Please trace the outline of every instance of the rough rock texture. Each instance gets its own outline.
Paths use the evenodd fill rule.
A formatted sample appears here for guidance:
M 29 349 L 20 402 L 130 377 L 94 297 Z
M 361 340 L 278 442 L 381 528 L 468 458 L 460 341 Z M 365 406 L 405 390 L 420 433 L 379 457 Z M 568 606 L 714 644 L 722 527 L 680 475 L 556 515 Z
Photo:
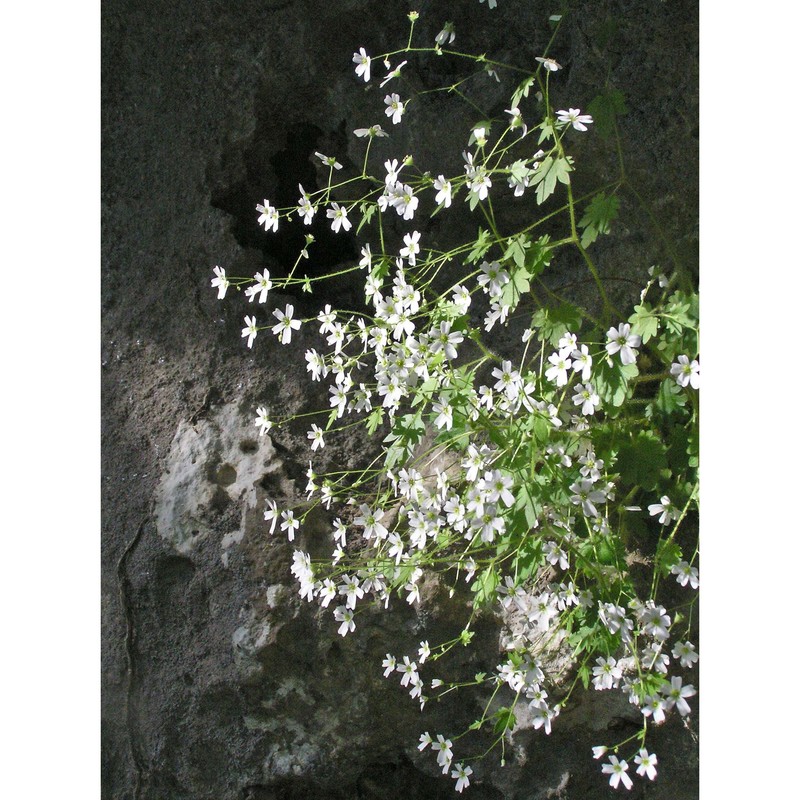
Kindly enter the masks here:
M 283 348 L 268 334 L 249 351 L 239 337 L 245 303 L 218 304 L 208 284 L 215 263 L 236 274 L 286 269 L 298 250 L 294 233 L 272 239 L 258 233 L 254 205 L 266 196 L 283 205 L 294 201 L 297 181 L 312 188 L 319 176 L 308 156 L 315 150 L 336 154 L 348 170 L 358 167 L 362 152 L 348 132 L 383 118 L 381 98 L 355 81 L 349 60 L 359 45 L 373 52 L 395 45 L 404 29 L 405 4 L 362 0 L 235 3 L 210 0 L 108 0 L 103 5 L 103 346 L 103 574 L 103 793 L 108 799 L 217 800 L 452 797 L 452 781 L 438 776 L 432 759 L 413 747 L 420 730 L 456 731 L 475 718 L 479 697 L 433 706 L 424 718 L 398 687 L 382 678 L 379 664 L 386 651 L 412 653 L 422 638 L 441 639 L 460 631 L 462 608 L 431 583 L 419 611 L 398 607 L 392 615 L 375 613 L 343 641 L 329 618 L 298 600 L 289 572 L 291 547 L 270 534 L 260 512 L 265 495 L 280 500 L 301 498 L 309 452 L 302 425 L 260 440 L 252 423 L 258 403 L 298 413 L 324 404 L 324 391 L 306 384 L 302 352 L 315 335 L 301 330 L 298 347 Z M 608 80 L 625 92 L 629 111 L 624 134 L 628 173 L 649 203 L 652 217 L 625 201 L 622 225 L 598 248 L 600 268 L 624 299 L 650 264 L 678 259 L 693 272 L 697 270 L 697 11 L 688 0 L 581 3 L 555 53 L 566 68 L 557 89 L 565 103 L 585 107 Z M 522 731 L 503 770 L 493 758 L 475 767 L 474 798 L 597 798 L 612 794 L 588 752 L 599 736 L 630 726 L 631 710 L 605 693 L 590 693 L 558 719 L 551 736 Z M 430 41 L 446 19 L 456 20 L 459 46 L 519 64 L 540 53 L 549 35 L 543 20 L 559 6 L 502 0 L 494 12 L 472 0 L 421 4 L 420 34 Z M 471 118 L 447 95 L 429 95 L 378 152 L 395 158 L 410 152 L 433 168 L 457 170 Z M 697 736 L 674 719 L 653 734 L 661 771 L 654 785 L 638 784 L 630 796 L 683 799 L 697 796 Z M 478 647 L 457 654 L 450 669 L 468 674 L 497 664 L 498 622 L 484 619 Z M 318 268 L 329 268 L 357 256 L 355 241 L 319 232 Z M 454 65 L 431 56 L 408 68 L 408 79 L 419 88 L 440 84 Z M 324 450 L 327 465 L 360 463 L 366 443 L 354 436 Z M 501 115 L 509 89 L 479 75 L 476 94 L 485 107 Z M 614 173 L 614 152 L 595 150 L 578 166 L 601 176 Z M 304 530 L 301 545 L 311 551 L 326 544 L 323 519 Z M 424 234 L 441 244 L 462 232 L 437 217 Z M 585 276 L 566 260 L 554 275 L 555 285 L 584 284 Z M 343 283 L 330 290 L 347 301 L 354 288 Z M 656 243 L 654 229 L 666 231 L 667 246 Z

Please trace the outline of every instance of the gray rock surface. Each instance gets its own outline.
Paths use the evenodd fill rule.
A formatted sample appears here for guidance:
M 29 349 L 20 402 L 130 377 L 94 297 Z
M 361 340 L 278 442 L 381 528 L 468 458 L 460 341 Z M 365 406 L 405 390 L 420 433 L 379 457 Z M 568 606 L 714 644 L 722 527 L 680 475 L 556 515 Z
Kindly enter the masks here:
M 363 0 L 236 3 L 207 0 L 108 0 L 103 5 L 102 515 L 102 775 L 103 797 L 116 800 L 255 800 L 453 797 L 453 787 L 414 746 L 420 731 L 457 731 L 474 719 L 480 698 L 467 696 L 420 711 L 397 685 L 383 679 L 379 663 L 387 651 L 413 653 L 421 639 L 456 635 L 463 623 L 461 605 L 430 584 L 420 609 L 396 608 L 392 614 L 371 613 L 354 635 L 341 640 L 330 617 L 299 600 L 289 573 L 291 549 L 283 538 L 270 536 L 261 514 L 264 497 L 284 500 L 301 498 L 309 452 L 303 425 L 260 439 L 251 423 L 259 403 L 299 413 L 325 404 L 324 393 L 306 383 L 302 351 L 314 334 L 302 331 L 297 348 L 284 348 L 265 335 L 248 351 L 239 336 L 246 302 L 218 303 L 208 283 L 215 263 L 236 273 L 285 268 L 294 242 L 257 235 L 254 204 L 315 181 L 312 150 L 334 153 L 352 170 L 361 157 L 350 131 L 383 118 L 381 99 L 353 79 L 350 58 L 361 44 L 372 52 L 394 46 L 407 5 Z M 687 0 L 581 3 L 556 52 L 566 68 L 558 90 L 566 103 L 584 106 L 598 93 L 606 76 L 626 93 L 629 111 L 624 136 L 631 179 L 650 202 L 652 218 L 627 198 L 618 230 L 598 248 L 600 266 L 622 299 L 650 264 L 678 259 L 692 272 L 697 270 L 697 9 Z M 561 714 L 550 736 L 521 730 L 502 770 L 494 757 L 478 765 L 468 794 L 478 799 L 599 798 L 613 795 L 589 753 L 598 736 L 630 725 L 630 709 L 607 693 L 594 692 Z M 549 37 L 543 20 L 559 7 L 503 0 L 494 12 L 473 0 L 419 3 L 421 34 L 431 40 L 446 19 L 456 20 L 459 46 L 513 62 L 530 62 Z M 457 169 L 470 118 L 447 96 L 429 95 L 395 137 L 380 143 L 387 157 L 413 152 L 418 161 Z M 637 784 L 630 797 L 689 799 L 697 796 L 697 736 L 674 719 L 652 733 L 661 768 L 654 785 Z M 499 621 L 482 619 L 476 648 L 455 655 L 453 675 L 493 668 L 498 659 Z M 355 435 L 323 450 L 327 464 L 358 464 L 366 444 Z M 441 81 L 451 66 L 432 57 L 407 71 L 419 88 Z M 353 243 L 321 242 L 319 261 L 326 268 L 356 256 Z M 589 178 L 614 173 L 613 152 L 599 149 L 579 164 Z M 508 88 L 487 80 L 476 89 L 486 107 L 502 113 Z M 325 527 L 321 518 L 302 533 L 307 550 L 325 545 Z M 436 219 L 425 235 L 443 243 L 463 230 Z M 567 261 L 552 278 L 559 286 L 585 280 Z M 352 297 L 353 286 L 332 286 L 337 298 Z M 654 240 L 654 224 L 666 233 L 666 247 Z

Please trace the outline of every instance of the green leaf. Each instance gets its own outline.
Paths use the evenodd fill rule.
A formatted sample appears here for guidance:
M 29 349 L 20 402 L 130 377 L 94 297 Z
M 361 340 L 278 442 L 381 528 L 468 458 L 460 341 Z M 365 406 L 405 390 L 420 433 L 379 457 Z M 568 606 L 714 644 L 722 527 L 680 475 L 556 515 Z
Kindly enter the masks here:
M 560 339 L 567 331 L 575 333 L 580 329 L 582 322 L 582 313 L 580 309 L 566 302 L 552 308 L 542 308 L 533 315 L 531 322 L 532 326 L 539 329 L 539 337 L 541 341 L 548 341 L 555 347 Z
M 687 453 L 689 457 L 688 463 L 691 468 L 697 468 L 699 465 L 699 436 L 697 430 L 693 430 L 688 437 L 687 449 Z
M 645 409 L 645 416 L 650 419 L 657 417 L 665 418 L 673 415 L 682 410 L 686 405 L 688 401 L 686 394 L 677 383 L 674 379 L 670 377 L 664 380 L 660 385 L 655 397 Z
M 580 679 L 583 686 L 584 690 L 587 690 L 589 685 L 590 679 L 590 670 L 588 664 L 583 664 L 578 671 L 578 675 Z
M 512 165 L 510 168 L 510 174 L 512 178 L 514 178 L 517 183 L 521 183 L 533 174 L 534 170 L 528 168 L 525 161 L 517 160 Z
M 384 415 L 384 410 L 381 406 L 373 410 L 366 421 L 367 431 L 370 435 L 374 434 L 380 424 L 382 423 Z
M 506 260 L 513 260 L 516 266 L 521 269 L 525 267 L 526 261 L 526 252 L 530 245 L 529 237 L 525 234 L 520 234 L 510 239 L 503 257 Z
M 466 263 L 471 264 L 477 263 L 486 253 L 492 245 L 491 233 L 479 227 L 476 241 L 472 250 L 466 258 Z
M 595 241 L 599 234 L 608 234 L 610 230 L 610 223 L 618 217 L 619 199 L 615 196 L 606 197 L 605 193 L 601 192 L 593 198 L 580 221 L 578 222 L 578 226 L 585 229 L 581 238 L 581 245 L 585 248 Z
M 622 365 L 618 359 L 609 360 L 601 357 L 596 364 L 593 373 L 593 382 L 596 390 L 605 406 L 621 407 L 632 392 L 629 383 L 630 379 L 638 375 L 638 369 L 635 364 L 627 365 Z
M 647 304 L 642 304 L 634 306 L 634 313 L 630 316 L 628 321 L 631 323 L 633 333 L 641 336 L 643 344 L 655 336 L 658 330 L 659 324 L 657 317 Z
M 491 716 L 495 721 L 494 728 L 494 732 L 498 734 L 502 733 L 510 728 L 513 728 L 516 723 L 516 718 L 512 708 L 506 707 L 501 707 Z
M 531 245 L 527 251 L 526 267 L 531 277 L 535 278 L 551 263 L 553 250 L 549 247 L 550 236 L 546 234 L 535 241 Z
M 548 139 L 554 138 L 555 132 L 552 121 L 548 118 L 541 123 L 538 127 L 541 131 L 537 144 L 541 144 Z
M 570 181 L 569 174 L 572 170 L 570 157 L 556 157 L 548 156 L 540 164 L 539 168 L 533 174 L 530 180 L 530 186 L 536 186 L 536 194 L 537 202 L 540 206 L 554 191 L 557 181 L 568 185 Z
M 389 469 L 400 461 L 411 457 L 415 448 L 421 440 L 425 431 L 425 424 L 421 416 L 423 411 L 419 410 L 414 414 L 407 414 L 395 421 L 392 430 L 383 440 L 385 444 L 390 444 L 385 457 L 385 466 Z
M 616 468 L 620 473 L 623 482 L 630 486 L 637 485 L 648 491 L 652 491 L 658 486 L 661 479 L 669 475 L 669 471 L 666 454 L 668 449 L 653 431 L 640 431 L 621 444 L 617 458 Z
M 531 87 L 535 85 L 536 81 L 535 76 L 532 75 L 522 81 L 512 95 L 511 104 L 511 108 L 517 107 L 520 101 L 524 97 L 528 97 Z
M 356 234 L 360 233 L 360 232 L 364 226 L 369 224 L 377 208 L 377 204 L 371 203 L 366 203 L 362 205 L 362 215 L 356 230 Z
M 593 117 L 594 127 L 600 137 L 607 140 L 614 132 L 614 125 L 617 118 L 628 113 L 623 93 L 616 89 L 610 88 L 604 93 L 595 97 L 588 107 L 587 111 Z
M 666 577 L 670 572 L 672 566 L 682 559 L 682 551 L 680 547 L 674 540 L 668 539 L 662 539 L 658 545 L 655 560 L 655 565 L 656 569 L 661 571 L 662 575 Z
M 500 582 L 500 578 L 497 572 L 493 566 L 489 566 L 481 571 L 473 580 L 472 590 L 475 594 L 475 598 L 474 603 L 476 607 L 487 606 L 494 602 L 496 595 L 496 589 Z

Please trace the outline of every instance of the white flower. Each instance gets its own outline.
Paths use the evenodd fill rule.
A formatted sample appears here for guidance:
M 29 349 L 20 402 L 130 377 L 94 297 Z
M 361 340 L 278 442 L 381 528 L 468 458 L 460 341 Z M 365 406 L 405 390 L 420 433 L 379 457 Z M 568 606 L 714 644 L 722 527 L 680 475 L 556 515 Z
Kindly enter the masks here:
M 480 266 L 482 273 L 477 277 L 477 281 L 491 297 L 497 297 L 501 295 L 503 288 L 510 280 L 508 272 L 502 269 L 498 261 L 488 262 L 484 261 Z
M 554 59 L 550 58 L 540 57 L 536 57 L 535 60 L 541 64 L 548 71 L 554 72 L 562 68 Z
M 443 349 L 447 360 L 454 360 L 457 356 L 457 351 L 456 346 L 465 340 L 463 334 L 459 331 L 451 332 L 452 323 L 448 320 L 440 323 L 438 332 L 434 329 L 431 333 L 431 338 L 430 349 L 432 353 L 436 353 Z
M 672 504 L 668 496 L 661 496 L 661 502 L 657 504 L 650 504 L 647 509 L 652 517 L 660 514 L 658 522 L 662 525 L 667 525 L 677 517 L 677 510 Z
M 614 327 L 610 328 L 607 334 L 608 342 L 605 347 L 609 355 L 613 355 L 618 352 L 620 353 L 620 358 L 623 365 L 629 365 L 634 363 L 638 354 L 635 348 L 641 347 L 641 336 L 630 333 L 630 325 L 627 323 L 621 323 L 618 329 Z
M 484 167 L 480 165 L 475 166 L 473 162 L 473 153 L 464 153 L 463 156 L 465 160 L 466 184 L 472 193 L 477 195 L 479 200 L 485 200 L 488 195 L 488 190 L 493 185 Z
M 420 742 L 417 749 L 420 751 L 424 750 L 429 744 L 432 744 L 433 740 L 428 731 L 420 735 Z
M 592 415 L 600 403 L 600 399 L 591 383 L 587 383 L 584 385 L 579 383 L 575 387 L 575 393 L 572 400 L 575 405 L 581 407 L 581 413 L 584 415 Z
M 434 180 L 434 188 L 437 189 L 437 194 L 434 201 L 439 205 L 443 205 L 446 209 L 451 205 L 452 199 L 452 184 L 445 179 L 444 175 L 439 175 L 437 179 Z
M 562 387 L 566 385 L 569 379 L 568 372 L 571 366 L 571 360 L 561 356 L 558 352 L 554 352 L 549 356 L 548 361 L 552 366 L 544 373 L 547 379 L 555 382 L 557 387 Z
M 249 337 L 247 344 L 248 348 L 252 348 L 253 341 L 257 335 L 258 331 L 256 323 L 256 318 L 253 316 L 245 316 L 245 326 L 242 330 L 241 337 Z
M 618 685 L 622 675 L 622 669 L 613 657 L 606 659 L 602 657 L 598 657 L 593 672 L 594 677 L 593 682 L 595 689 L 600 690 L 604 690 L 611 689 Z
M 346 597 L 346 606 L 354 610 L 357 600 L 364 596 L 364 590 L 360 585 L 359 579 L 355 576 L 343 575 L 342 578 L 343 582 L 339 587 L 339 594 Z
M 338 232 L 343 227 L 345 231 L 350 231 L 352 224 L 347 217 L 347 209 L 336 202 L 332 202 L 332 207 L 326 211 L 327 217 L 333 220 L 331 227 L 334 232 Z
M 453 410 L 449 403 L 433 403 L 432 411 L 438 415 L 434 421 L 435 426 L 440 429 L 444 426 L 448 431 L 452 429 L 453 421 Z
M 693 389 L 699 389 L 699 362 L 693 359 L 690 364 L 688 355 L 679 355 L 677 361 L 671 365 L 670 372 L 680 386 L 684 388 L 690 384 Z
M 414 196 L 412 188 L 408 185 L 398 183 L 393 188 L 390 203 L 395 208 L 396 212 L 406 220 L 412 219 L 419 202 L 418 198 Z
M 357 65 L 355 69 L 356 75 L 363 78 L 365 82 L 369 82 L 370 78 L 370 74 L 371 58 L 366 54 L 365 50 L 362 46 L 359 52 L 353 54 L 353 62 Z
M 306 368 L 311 374 L 312 381 L 320 381 L 322 377 L 326 377 L 328 373 L 328 368 L 325 363 L 323 357 L 317 353 L 315 349 L 308 349 L 305 354 L 305 359 L 307 362 Z
M 388 535 L 388 531 L 380 522 L 386 513 L 381 509 L 377 509 L 373 512 L 366 504 L 362 504 L 359 508 L 361 515 L 357 517 L 353 520 L 354 524 L 359 525 L 364 527 L 364 538 L 368 540 L 374 536 L 379 539 L 385 539 Z
M 264 512 L 264 519 L 270 523 L 271 521 L 270 534 L 274 534 L 277 520 L 279 516 L 277 509 L 277 505 L 275 501 L 267 499 L 266 501 L 266 508 Z
M 307 432 L 307 437 L 312 443 L 311 447 L 313 451 L 324 448 L 325 444 L 323 436 L 324 431 L 315 424 L 312 423 L 311 430 Z
M 437 760 L 439 766 L 443 767 L 443 772 L 445 775 L 449 768 L 452 760 L 452 741 L 444 738 L 442 734 L 438 734 L 436 742 L 432 743 L 432 750 L 438 751 Z
M 671 574 L 677 575 L 676 580 L 682 586 L 686 586 L 687 582 L 690 584 L 691 588 L 695 589 L 699 588 L 699 573 L 696 567 L 691 566 L 684 560 L 680 561 L 671 568 Z
M 383 88 L 388 82 L 394 78 L 399 77 L 402 69 L 407 63 L 407 61 L 404 61 L 399 64 L 398 67 L 391 71 L 391 65 L 388 59 L 384 61 L 384 65 L 389 72 L 385 79 L 380 83 L 380 88 Z
M 446 44 L 451 43 L 455 40 L 455 36 L 454 23 L 449 21 L 444 24 L 443 29 L 435 36 L 435 41 L 440 47 Z
M 658 762 L 656 754 L 649 754 L 647 750 L 642 748 L 634 759 L 635 762 L 638 766 L 636 771 L 638 775 L 646 776 L 651 780 L 655 779 L 657 773 L 655 766 Z
M 493 368 L 492 375 L 497 381 L 494 387 L 496 391 L 503 391 L 510 401 L 514 401 L 518 396 L 522 382 L 521 376 L 517 370 L 513 369 L 511 361 L 506 360 L 501 363 L 501 369 Z
M 278 309 L 274 310 L 273 314 L 279 321 L 273 326 L 272 330 L 273 334 L 280 337 L 281 344 L 290 344 L 293 330 L 298 330 L 301 326 L 301 321 L 292 319 L 294 311 L 293 305 L 287 304 L 284 313 Z
M 639 611 L 639 619 L 644 629 L 645 633 L 662 642 L 668 638 L 671 621 L 670 617 L 666 614 L 666 610 L 663 606 L 657 605 L 652 600 L 647 603 L 645 607 Z
M 309 197 L 303 188 L 301 184 L 299 184 L 299 188 L 301 195 L 298 201 L 298 216 L 302 216 L 305 225 L 311 225 L 315 213 L 315 209 L 311 202 Z
M 682 678 L 677 676 L 671 677 L 671 683 L 670 687 L 666 689 L 662 689 L 666 702 L 670 708 L 674 705 L 682 716 L 686 716 L 690 714 L 691 710 L 685 698 L 694 696 L 697 692 L 692 685 L 682 686 Z
M 403 114 L 405 110 L 405 106 L 397 93 L 393 93 L 385 96 L 384 101 L 387 107 L 385 111 L 387 117 L 391 118 L 393 124 L 398 124 L 401 120 Z
M 341 622 L 341 624 L 338 629 L 338 633 L 343 637 L 349 632 L 355 631 L 355 624 L 353 620 L 354 614 L 352 610 L 347 608 L 344 606 L 339 606 L 334 611 L 334 617 L 336 621 Z
M 265 303 L 269 292 L 273 285 L 270 279 L 270 275 L 269 271 L 265 269 L 263 273 L 256 273 L 254 277 L 255 282 L 253 286 L 249 287 L 245 290 L 245 294 L 249 297 L 250 302 L 254 301 L 255 296 L 259 295 L 258 303 Z
M 610 775 L 609 783 L 612 788 L 617 788 L 621 780 L 626 789 L 632 788 L 632 781 L 627 774 L 628 766 L 626 760 L 619 761 L 617 757 L 613 755 L 609 757 L 609 763 L 602 765 L 602 773 Z
M 641 711 L 646 718 L 652 715 L 654 724 L 658 725 L 664 722 L 665 716 L 666 704 L 664 698 L 657 696 L 649 696 L 645 698 Z
M 322 164 L 338 170 L 342 169 L 342 165 L 337 161 L 335 157 L 327 156 L 321 153 L 322 152 L 315 151 L 314 155 L 320 160 Z
M 329 578 L 325 578 L 322 587 L 319 591 L 319 595 L 320 603 L 323 608 L 327 608 L 330 603 L 336 596 L 336 587 L 333 581 Z
M 212 288 L 218 288 L 218 299 L 223 299 L 230 284 L 230 282 L 226 276 L 225 269 L 215 265 L 214 273 L 217 277 L 212 279 L 211 284 Z
M 294 540 L 295 533 L 299 527 L 299 520 L 295 519 L 293 510 L 286 510 L 281 512 L 281 517 L 282 521 L 280 525 L 280 530 L 286 530 L 289 542 Z
M 586 479 L 582 479 L 578 482 L 574 482 L 569 488 L 576 493 L 570 497 L 571 502 L 576 505 L 581 504 L 583 512 L 586 516 L 596 517 L 598 513 L 595 506 L 596 503 L 605 503 L 606 499 L 605 493 L 599 490 L 594 490 L 592 481 Z
M 471 295 L 468 289 L 460 284 L 453 287 L 453 293 L 451 297 L 451 301 L 462 315 L 466 314 L 471 304 Z
M 424 663 L 430 655 L 431 653 L 430 647 L 428 641 L 421 642 L 418 650 L 419 660 L 420 664 Z
M 687 641 L 676 644 L 672 651 L 672 657 L 680 659 L 681 666 L 685 668 L 691 668 L 693 664 L 699 660 L 699 656 L 697 655 L 695 646 L 691 642 Z
M 488 9 L 492 9 L 496 8 L 497 4 L 497 0 L 488 0 Z M 484 0 L 479 0 L 480 4 L 484 2 Z
M 389 134 L 383 130 L 380 124 L 376 124 L 367 128 L 354 129 L 354 135 L 360 138 L 364 138 L 368 136 L 372 138 L 377 137 L 388 137 Z
M 385 178 L 385 185 L 388 187 L 394 186 L 398 181 L 400 171 L 405 165 L 401 163 L 398 165 L 398 159 L 393 159 L 391 160 L 387 160 L 384 164 L 387 174 Z
M 416 256 L 420 251 L 419 243 L 420 235 L 419 231 L 415 231 L 410 234 L 404 234 L 404 240 L 405 246 L 400 251 L 400 256 L 408 259 L 409 266 L 416 266 Z
M 459 762 L 451 773 L 451 777 L 457 780 L 455 790 L 460 793 L 470 785 L 469 776 L 473 771 L 471 767 L 463 765 L 463 763 Z
M 408 656 L 403 656 L 404 663 L 396 666 L 396 671 L 402 674 L 401 686 L 406 686 L 410 683 L 417 684 L 419 677 L 417 671 L 417 666 L 415 662 L 411 662 Z
M 477 127 L 472 130 L 468 143 L 471 144 L 475 143 L 480 147 L 486 146 L 487 138 L 487 132 L 485 127 Z
M 256 210 L 260 212 L 258 223 L 264 225 L 266 231 L 272 230 L 277 233 L 279 218 L 278 211 L 270 205 L 270 203 L 265 199 L 263 205 L 256 204 Z
M 580 109 L 570 108 L 568 111 L 560 110 L 556 112 L 558 121 L 563 124 L 571 124 L 573 128 L 579 131 L 587 131 L 586 124 L 590 124 L 594 121 L 590 115 L 580 115 Z
M 588 351 L 588 348 L 585 344 L 580 346 L 580 350 L 574 350 L 570 355 L 572 362 L 572 369 L 575 371 L 581 370 L 581 377 L 584 382 L 588 381 L 591 376 L 592 358 Z
M 522 118 L 520 110 L 516 105 L 511 108 L 504 111 L 512 116 L 509 122 L 509 127 L 512 131 L 521 127 L 521 136 L 524 137 L 527 133 L 527 126 Z
M 257 409 L 257 416 L 255 424 L 259 429 L 259 436 L 263 435 L 269 431 L 273 425 L 272 421 L 269 418 L 267 409 L 263 406 L 259 406 Z
M 395 671 L 396 665 L 396 660 L 394 656 L 387 653 L 386 658 L 382 661 L 382 666 L 384 669 L 383 677 L 387 677 Z

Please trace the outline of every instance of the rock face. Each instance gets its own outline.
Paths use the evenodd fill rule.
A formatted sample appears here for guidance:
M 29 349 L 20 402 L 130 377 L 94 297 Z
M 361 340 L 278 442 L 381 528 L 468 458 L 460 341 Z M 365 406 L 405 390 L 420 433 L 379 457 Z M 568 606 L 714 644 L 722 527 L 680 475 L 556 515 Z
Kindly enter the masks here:
M 116 800 L 250 800 L 453 797 L 453 780 L 439 776 L 434 760 L 414 747 L 420 733 L 461 731 L 480 712 L 478 695 L 420 709 L 379 667 L 385 652 L 413 654 L 421 641 L 453 637 L 463 627 L 463 605 L 430 583 L 420 607 L 364 614 L 355 633 L 342 640 L 331 617 L 299 599 L 289 571 L 292 547 L 271 533 L 262 515 L 264 499 L 301 501 L 309 452 L 304 427 L 282 429 L 273 437 L 258 437 L 253 421 L 260 402 L 293 414 L 325 405 L 324 393 L 306 383 L 302 353 L 314 334 L 301 330 L 298 348 L 284 348 L 265 335 L 248 351 L 239 335 L 246 302 L 218 304 L 209 284 L 215 263 L 241 275 L 266 267 L 279 273 L 296 254 L 294 234 L 273 240 L 257 232 L 255 204 L 268 196 L 280 205 L 294 202 L 297 182 L 311 188 L 320 177 L 309 157 L 315 149 L 337 156 L 349 170 L 362 158 L 350 131 L 377 122 L 382 100 L 354 80 L 351 55 L 362 44 L 371 52 L 393 47 L 405 29 L 405 7 L 365 0 L 236 3 L 192 0 L 109 0 L 103 4 L 103 455 L 103 699 L 103 797 Z M 628 174 L 648 201 L 653 217 L 628 204 L 618 231 L 598 250 L 605 275 L 639 278 L 650 264 L 679 260 L 692 271 L 697 269 L 697 10 L 689 1 L 605 2 L 577 5 L 556 53 L 566 68 L 558 90 L 566 103 L 585 106 L 603 87 L 602 75 L 625 92 L 628 111 L 624 135 Z M 609 692 L 593 692 L 563 712 L 549 737 L 528 729 L 517 733 L 502 770 L 494 757 L 478 764 L 469 793 L 477 799 L 596 798 L 612 793 L 589 753 L 598 736 L 629 727 L 632 709 Z M 472 0 L 420 4 L 420 35 L 430 41 L 446 19 L 455 19 L 459 46 L 515 64 L 539 55 L 549 36 L 544 20 L 560 8 L 502 0 L 494 11 Z M 432 95 L 419 104 L 417 119 L 380 143 L 387 158 L 412 152 L 419 161 L 457 171 L 471 119 L 447 97 Z M 661 769 L 654 785 L 637 785 L 630 796 L 680 799 L 697 797 L 697 749 L 695 733 L 674 719 L 652 733 Z M 480 621 L 475 648 L 453 653 L 452 674 L 473 674 L 498 664 L 500 621 L 487 617 Z M 452 65 L 432 57 L 408 68 L 408 78 L 419 90 L 443 81 Z M 321 231 L 318 266 L 327 269 L 357 256 L 353 239 L 325 240 Z M 323 450 L 327 465 L 359 463 L 366 445 L 354 435 Z M 476 89 L 483 105 L 501 115 L 511 87 L 488 79 Z M 326 522 L 321 515 L 304 528 L 300 548 L 329 553 Z M 436 220 L 424 234 L 442 242 L 461 233 Z M 601 175 L 614 170 L 613 154 L 599 163 L 588 155 L 583 168 Z M 557 284 L 576 280 L 567 262 L 553 277 Z M 354 288 L 343 283 L 330 289 L 339 299 L 353 296 Z M 666 246 L 655 241 L 652 218 L 665 233 Z

